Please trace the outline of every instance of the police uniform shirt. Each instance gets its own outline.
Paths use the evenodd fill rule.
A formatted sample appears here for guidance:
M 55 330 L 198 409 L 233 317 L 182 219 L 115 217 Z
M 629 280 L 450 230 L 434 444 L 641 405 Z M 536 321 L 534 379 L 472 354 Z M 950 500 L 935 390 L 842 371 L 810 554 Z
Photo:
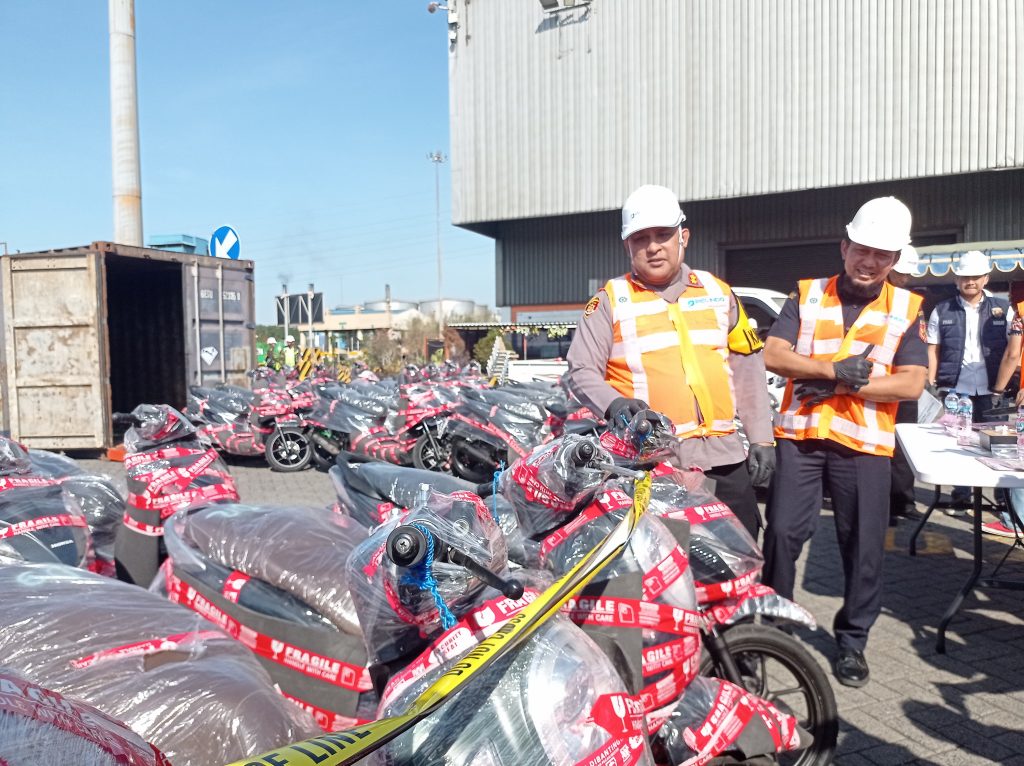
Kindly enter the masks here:
M 927 368 L 928 363 L 924 321 L 921 317 L 917 331 L 912 327 L 905 332 L 895 353 L 892 364 L 893 368 L 904 366 L 919 366 Z M 785 303 L 778 318 L 769 332 L 769 337 L 780 338 L 792 346 L 796 344 L 800 328 L 799 305 L 799 292 L 794 290 Z M 848 332 L 862 312 L 881 292 L 881 284 L 871 299 L 860 295 L 852 294 L 846 289 L 845 274 L 841 274 L 838 283 L 838 296 L 842 306 L 844 332 Z
M 611 402 L 622 395 L 605 381 L 606 368 L 613 346 L 613 325 L 610 299 L 603 288 L 588 304 L 579 322 L 568 354 L 570 387 L 575 395 L 598 416 L 603 416 Z M 742 424 L 750 443 L 773 443 L 772 419 L 762 352 L 749 355 L 732 353 L 728 357 L 733 376 L 736 415 Z M 707 470 L 714 467 L 734 464 L 745 460 L 745 451 L 741 434 L 737 431 L 721 437 L 690 438 L 679 440 L 675 451 L 677 464 L 683 466 L 695 465 Z M 668 303 L 675 303 L 688 287 L 691 269 L 684 263 L 678 276 L 665 287 L 647 287 Z M 739 320 L 736 297 L 730 292 L 730 328 Z
M 980 322 L 980 311 L 984 296 L 975 306 L 968 303 L 958 294 L 957 299 L 965 311 L 966 323 L 964 353 L 959 376 L 954 390 L 958 393 L 965 394 L 969 396 L 982 395 L 990 393 L 988 376 L 983 356 L 979 332 Z M 927 330 L 927 343 L 938 346 L 941 342 L 940 318 L 937 309 L 933 309 L 928 321 Z M 1006 337 L 1019 333 L 1014 331 L 1014 308 L 1010 306 L 1006 319 Z

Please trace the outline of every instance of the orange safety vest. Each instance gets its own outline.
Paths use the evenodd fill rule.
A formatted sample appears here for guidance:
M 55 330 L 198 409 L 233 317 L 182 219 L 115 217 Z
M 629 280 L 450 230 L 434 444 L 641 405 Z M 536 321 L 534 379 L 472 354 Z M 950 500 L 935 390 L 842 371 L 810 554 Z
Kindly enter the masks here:
M 675 433 L 683 438 L 726 435 L 736 430 L 732 372 L 728 363 L 729 342 L 730 287 L 707 272 L 695 270 L 691 272 L 691 282 L 676 302 L 671 304 L 627 275 L 610 280 L 604 287 L 610 299 L 613 328 L 613 347 L 606 366 L 605 379 L 621 396 L 644 400 L 655 410 L 665 414 L 675 424 Z
M 922 300 L 921 296 L 885 283 L 879 296 L 863 310 L 848 333 L 844 333 L 842 309 L 837 290 L 838 278 L 801 280 L 799 284 L 799 333 L 795 348 L 796 353 L 816 359 L 836 361 L 862 353 L 869 343 L 875 346 L 867 358 L 874 363 L 871 377 L 879 377 L 891 374 L 893 358 L 904 334 L 917 323 Z M 828 439 L 867 454 L 892 456 L 895 445 L 895 419 L 898 402 L 872 402 L 853 395 L 835 396 L 814 407 L 805 406 L 793 396 L 793 383 L 791 379 L 787 384 L 780 413 L 776 418 L 775 437 L 791 439 Z

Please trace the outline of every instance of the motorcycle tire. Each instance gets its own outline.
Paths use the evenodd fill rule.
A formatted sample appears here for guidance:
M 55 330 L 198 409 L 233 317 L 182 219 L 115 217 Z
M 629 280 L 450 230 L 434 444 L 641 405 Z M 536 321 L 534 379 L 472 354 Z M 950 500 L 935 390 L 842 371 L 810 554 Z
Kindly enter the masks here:
M 485 464 L 472 455 L 462 450 L 462 441 L 456 441 L 451 447 L 451 471 L 454 476 L 476 484 L 490 481 L 497 466 L 497 460 L 492 464 Z
M 448 469 L 450 456 L 445 444 L 439 437 L 428 434 L 422 434 L 417 440 L 412 451 L 412 459 L 414 467 L 418 469 L 445 473 Z
M 313 446 L 305 433 L 299 428 L 281 428 L 274 431 L 268 439 L 266 444 L 265 457 L 272 471 L 281 472 L 296 472 L 305 468 L 310 462 L 312 458 Z
M 803 728 L 813 736 L 813 744 L 803 751 L 777 754 L 776 761 L 787 766 L 823 766 L 832 763 L 838 736 L 838 712 L 834 694 L 828 677 L 819 664 L 797 639 L 772 626 L 757 624 L 742 624 L 726 629 L 723 637 L 743 676 L 743 687 L 796 717 Z M 702 654 L 700 672 L 705 675 L 726 678 L 724 669 L 718 667 L 706 650 Z
M 311 461 L 314 465 L 316 469 L 327 472 L 335 463 L 334 457 L 320 446 L 313 444 L 311 447 Z

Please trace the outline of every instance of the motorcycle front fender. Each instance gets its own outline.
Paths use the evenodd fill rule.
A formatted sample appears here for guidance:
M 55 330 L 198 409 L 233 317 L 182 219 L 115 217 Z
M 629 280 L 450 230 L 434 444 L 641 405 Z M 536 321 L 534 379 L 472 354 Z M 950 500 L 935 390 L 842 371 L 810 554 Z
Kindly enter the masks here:
M 766 586 L 759 585 L 755 592 L 749 592 L 735 598 L 717 602 L 708 610 L 710 619 L 718 625 L 725 627 L 749 620 L 755 617 L 767 617 L 773 620 L 818 629 L 816 619 L 809 611 L 795 602 L 780 595 Z

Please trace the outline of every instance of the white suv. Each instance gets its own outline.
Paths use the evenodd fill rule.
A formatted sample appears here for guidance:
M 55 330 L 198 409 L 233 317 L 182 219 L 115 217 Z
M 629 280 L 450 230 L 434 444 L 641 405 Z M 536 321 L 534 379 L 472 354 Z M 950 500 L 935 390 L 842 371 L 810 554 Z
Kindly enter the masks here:
M 784 293 L 760 288 L 738 287 L 733 286 L 733 291 L 741 300 L 752 323 L 758 331 L 759 335 L 764 338 L 771 326 L 778 317 L 788 296 Z M 773 411 L 778 411 L 782 401 L 786 380 L 768 371 L 766 378 Z

